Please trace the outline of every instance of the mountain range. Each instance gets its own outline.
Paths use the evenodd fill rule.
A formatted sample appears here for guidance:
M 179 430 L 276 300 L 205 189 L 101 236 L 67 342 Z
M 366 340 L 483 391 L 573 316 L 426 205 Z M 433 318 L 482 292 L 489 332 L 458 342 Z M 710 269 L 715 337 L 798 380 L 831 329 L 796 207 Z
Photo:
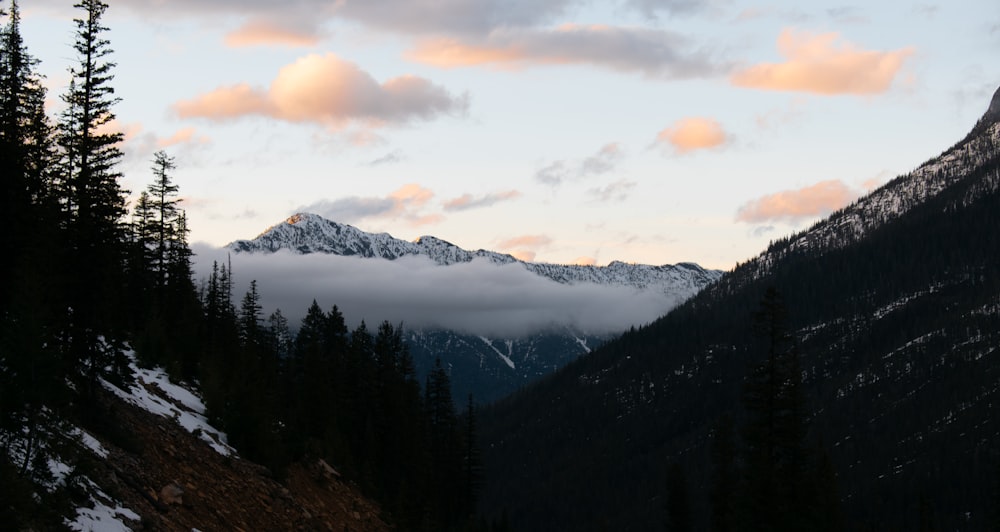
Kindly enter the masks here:
M 484 250 L 469 251 L 434 236 L 423 236 L 412 242 L 395 238 L 386 233 L 371 233 L 312 214 L 298 213 L 249 240 L 236 240 L 225 247 L 235 254 L 260 257 L 279 252 L 295 255 L 329 255 L 377 261 L 393 261 L 416 257 L 426 258 L 446 275 L 452 266 L 468 265 L 475 261 L 500 268 L 523 267 L 523 275 L 540 282 L 558 284 L 565 290 L 590 290 L 596 287 L 616 287 L 656 302 L 656 313 L 666 311 L 687 299 L 720 277 L 723 272 L 701 268 L 698 264 L 650 265 L 613 262 L 605 266 L 551 264 L 521 261 L 510 255 Z M 407 325 L 403 332 L 421 378 L 433 368 L 438 358 L 449 368 L 456 398 L 471 394 L 480 402 L 489 402 L 505 396 L 531 381 L 549 373 L 624 331 L 593 330 L 584 325 L 555 323 L 550 326 L 502 335 L 468 331 L 446 326 L 416 327 Z M 609 301 L 603 312 L 619 312 Z M 633 296 L 624 295 L 620 300 L 627 303 Z M 654 320 L 658 314 L 650 314 L 645 320 Z M 357 283 L 369 282 L 359 276 Z M 489 271 L 495 268 L 484 268 L 476 272 Z M 489 282 L 505 282 L 506 278 Z
M 692 529 L 709 529 L 714 469 L 711 450 L 720 420 L 731 419 L 738 428 L 748 422 L 743 394 L 750 369 L 766 358 L 754 333 L 753 316 L 770 287 L 784 297 L 788 326 L 797 344 L 809 427 L 808 442 L 828 454 L 848 530 L 979 530 L 996 529 L 1000 437 L 995 414 L 1000 395 L 1000 90 L 967 136 L 947 150 L 804 231 L 779 240 L 655 322 L 628 333 L 488 409 L 483 416 L 485 474 L 484 511 L 489 515 L 507 515 L 517 530 L 658 530 L 667 519 L 668 471 L 673 463 L 688 481 Z
M 421 236 L 412 242 L 395 238 L 387 233 L 368 233 L 349 225 L 335 222 L 314 214 L 299 213 L 269 228 L 252 240 L 237 240 L 225 246 L 234 252 L 271 253 L 284 249 L 300 254 L 321 253 L 336 255 L 393 260 L 406 256 L 424 256 L 441 266 L 470 262 L 478 258 L 499 265 L 518 263 L 532 273 L 563 284 L 586 283 L 616 286 L 626 286 L 644 290 L 657 290 L 668 296 L 684 300 L 720 276 L 721 271 L 707 270 L 693 263 L 655 266 L 614 261 L 605 266 L 552 264 L 522 261 L 510 255 L 486 250 L 469 251 L 434 236 Z

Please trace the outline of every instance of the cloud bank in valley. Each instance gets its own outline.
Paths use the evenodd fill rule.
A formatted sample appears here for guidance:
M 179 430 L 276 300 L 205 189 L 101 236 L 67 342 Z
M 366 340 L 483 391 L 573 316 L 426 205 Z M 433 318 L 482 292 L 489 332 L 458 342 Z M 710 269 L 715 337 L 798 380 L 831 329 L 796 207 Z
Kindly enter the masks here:
M 234 274 L 234 304 L 238 305 L 251 280 L 256 280 L 265 317 L 278 307 L 296 328 L 314 298 L 325 311 L 337 305 L 352 328 L 364 320 L 371 327 L 386 320 L 409 329 L 442 327 L 465 333 L 495 337 L 518 337 L 554 327 L 570 327 L 593 334 L 613 333 L 651 322 L 678 302 L 660 293 L 638 292 L 634 288 L 601 286 L 591 284 L 565 285 L 534 275 L 517 264 L 499 266 L 483 260 L 443 267 L 422 256 L 405 257 L 394 261 L 319 254 L 299 255 L 284 251 L 272 254 L 229 254 Z M 195 279 L 207 279 L 214 261 L 227 262 L 227 250 L 197 245 L 196 250 Z

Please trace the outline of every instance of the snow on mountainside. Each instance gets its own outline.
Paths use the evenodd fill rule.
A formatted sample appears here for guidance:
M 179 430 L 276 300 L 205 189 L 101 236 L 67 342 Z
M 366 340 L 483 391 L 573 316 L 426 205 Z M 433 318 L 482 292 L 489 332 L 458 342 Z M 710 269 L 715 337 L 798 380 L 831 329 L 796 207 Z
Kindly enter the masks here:
M 965 205 L 983 194 L 1000 189 L 1000 170 L 986 166 L 1000 151 L 1000 89 L 998 89 L 987 112 L 968 136 L 938 156 L 924 163 L 911 172 L 900 176 L 816 224 L 809 229 L 778 242 L 750 263 L 757 278 L 766 274 L 777 261 L 788 254 L 810 252 L 820 253 L 844 247 L 860 240 L 889 221 L 899 218 L 913 208 L 927 201 L 961 180 L 975 176 L 979 180 L 964 200 Z M 981 171 L 986 175 L 978 176 Z
M 521 261 L 510 255 L 484 250 L 468 251 L 446 241 L 432 236 L 422 236 L 413 242 L 397 239 L 386 233 L 367 233 L 352 226 L 331 221 L 314 214 L 299 213 L 268 229 L 252 240 L 236 240 L 226 247 L 236 252 L 272 253 L 285 248 L 299 254 L 320 253 L 392 260 L 409 255 L 423 255 L 440 265 L 463 264 L 479 257 L 498 265 L 520 263 L 529 271 L 563 284 L 589 283 L 656 290 L 682 300 L 690 297 L 722 275 L 721 271 L 704 269 L 693 263 L 657 266 L 625 263 L 616 261 L 604 266 L 562 265 Z

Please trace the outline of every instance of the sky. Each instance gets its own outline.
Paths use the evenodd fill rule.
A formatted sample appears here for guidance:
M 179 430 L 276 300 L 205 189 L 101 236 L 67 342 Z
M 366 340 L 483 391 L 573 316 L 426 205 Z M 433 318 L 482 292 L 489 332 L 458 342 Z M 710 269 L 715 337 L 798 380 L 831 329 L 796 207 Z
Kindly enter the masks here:
M 984 112 L 1000 80 L 1000 3 L 990 0 L 861 3 L 721 0 L 336 0 L 116 0 L 104 18 L 113 52 L 116 126 L 126 135 L 123 185 L 134 197 L 150 183 L 153 153 L 161 148 L 176 159 L 175 182 L 180 188 L 194 241 L 213 247 L 253 237 L 296 212 L 311 212 L 372 232 L 385 232 L 407 240 L 431 234 L 469 250 L 490 249 L 537 261 L 604 265 L 613 260 L 653 264 L 690 262 L 725 270 L 760 253 L 770 241 L 800 230 L 871 189 L 910 170 L 958 141 Z M 49 86 L 50 112 L 58 113 L 73 61 L 73 18 L 81 15 L 68 0 L 21 0 L 23 36 Z

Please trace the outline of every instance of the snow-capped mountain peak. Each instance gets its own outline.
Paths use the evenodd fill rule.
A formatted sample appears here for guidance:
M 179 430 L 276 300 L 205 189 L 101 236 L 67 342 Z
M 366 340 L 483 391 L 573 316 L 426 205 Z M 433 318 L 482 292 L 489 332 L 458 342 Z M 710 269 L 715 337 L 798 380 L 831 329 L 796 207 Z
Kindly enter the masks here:
M 237 253 L 272 253 L 284 249 L 300 254 L 321 253 L 337 255 L 392 260 L 411 255 L 425 256 L 441 266 L 468 262 L 478 258 L 500 265 L 518 263 L 533 273 L 564 284 L 586 283 L 627 286 L 642 290 L 653 289 L 675 298 L 679 302 L 693 295 L 706 285 L 718 279 L 723 273 L 716 270 L 707 270 L 693 263 L 655 266 L 614 261 L 605 266 L 563 265 L 520 261 L 511 255 L 485 250 L 468 251 L 440 238 L 428 235 L 422 236 L 411 242 L 395 238 L 387 233 L 368 233 L 350 225 L 338 223 L 310 213 L 297 213 L 280 223 L 269 228 L 252 240 L 236 240 L 226 247 Z

